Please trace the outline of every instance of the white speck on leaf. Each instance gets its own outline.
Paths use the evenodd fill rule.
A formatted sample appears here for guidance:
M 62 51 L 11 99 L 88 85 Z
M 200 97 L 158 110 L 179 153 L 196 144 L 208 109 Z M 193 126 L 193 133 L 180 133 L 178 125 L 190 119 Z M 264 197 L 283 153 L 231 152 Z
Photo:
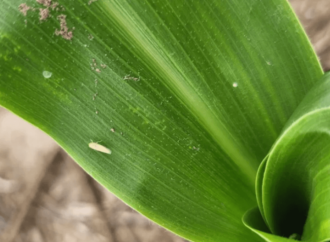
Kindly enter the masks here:
M 47 71 L 43 71 L 43 73 L 42 73 L 44 77 L 44 78 L 48 79 L 52 76 L 52 72 Z
M 234 89 L 235 88 L 239 86 L 238 85 L 235 81 L 233 84 Z

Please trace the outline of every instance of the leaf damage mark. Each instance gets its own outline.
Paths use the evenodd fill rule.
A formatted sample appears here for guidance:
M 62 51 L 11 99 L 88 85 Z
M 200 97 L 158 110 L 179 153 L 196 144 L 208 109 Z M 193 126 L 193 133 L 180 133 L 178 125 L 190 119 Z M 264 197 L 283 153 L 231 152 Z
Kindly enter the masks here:
M 127 75 L 122 79 L 127 80 L 139 81 L 140 79 L 140 77 L 133 77 L 129 75 Z
M 89 33 L 88 38 L 89 40 L 93 40 L 94 38 L 94 36 L 90 34 Z
M 25 17 L 27 14 L 28 10 L 32 10 L 33 9 L 26 4 L 27 3 L 23 3 L 19 5 L 19 10 Z
M 49 16 L 49 9 L 47 8 L 44 9 L 40 8 L 39 11 L 39 20 L 42 21 L 46 20 Z
M 95 59 L 93 57 L 92 62 L 90 65 L 92 70 L 94 71 L 94 69 L 97 73 L 101 73 L 101 72 L 100 68 L 97 68 L 97 63 Z M 100 65 L 104 70 L 107 66 L 105 64 L 100 64 Z
M 58 7 L 59 3 L 55 2 L 57 3 L 53 3 L 51 6 L 52 10 L 54 10 Z M 62 5 L 62 7 L 63 7 L 63 6 Z
M 98 94 L 98 93 L 96 93 L 94 94 L 92 99 L 93 99 L 94 102 L 96 98 Z
M 36 0 L 38 3 L 44 5 L 46 7 L 50 7 L 51 5 L 52 0 Z
M 95 70 L 95 68 L 97 65 L 96 61 L 93 57 L 92 62 L 90 65 L 92 70 Z
M 55 35 L 61 35 L 63 39 L 70 40 L 73 38 L 73 32 L 68 30 L 70 29 L 67 27 L 66 16 L 67 15 L 62 14 L 57 17 L 57 18 L 60 22 L 60 30 L 56 29 L 55 31 Z
M 44 21 L 47 20 L 48 17 L 50 17 L 49 7 L 51 7 L 52 1 L 53 0 L 36 0 L 37 3 L 41 4 L 47 8 L 40 8 L 39 11 L 39 19 L 40 21 Z
M 96 0 L 90 0 L 88 3 L 88 5 L 91 5 L 92 3 L 98 1 Z
M 40 21 L 44 21 L 48 19 L 51 15 L 50 14 L 50 10 L 56 10 L 56 11 L 60 10 L 65 11 L 65 7 L 61 6 L 60 5 L 61 9 L 59 9 L 59 3 L 57 2 L 52 2 L 52 0 L 36 0 L 36 2 L 44 6 L 46 8 L 39 8 L 39 19 Z M 57 16 L 58 21 L 59 19 L 60 25 L 60 30 L 56 29 L 55 31 L 55 35 L 59 36 L 59 34 L 63 38 L 67 40 L 71 40 L 73 37 L 73 31 L 71 31 L 75 29 L 74 26 L 70 32 L 68 26 L 67 28 L 66 15 L 62 14 Z M 28 11 L 33 10 L 34 11 L 38 9 L 27 5 L 26 3 L 23 3 L 19 5 L 19 11 L 25 16 L 26 16 Z M 27 22 L 27 20 L 26 19 L 25 22 L 25 26 Z

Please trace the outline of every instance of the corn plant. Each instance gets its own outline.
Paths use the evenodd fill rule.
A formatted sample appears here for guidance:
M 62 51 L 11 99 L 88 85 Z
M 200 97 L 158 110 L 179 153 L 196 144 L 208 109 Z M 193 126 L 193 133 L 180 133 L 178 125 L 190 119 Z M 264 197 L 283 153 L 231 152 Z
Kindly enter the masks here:
M 172 0 L 0 0 L 0 105 L 36 126 L 52 137 L 85 171 L 135 210 L 169 230 L 191 241 L 253 242 L 258 241 L 284 242 L 297 240 L 315 242 L 330 240 L 330 162 L 330 75 L 325 75 L 304 31 L 286 0 Z

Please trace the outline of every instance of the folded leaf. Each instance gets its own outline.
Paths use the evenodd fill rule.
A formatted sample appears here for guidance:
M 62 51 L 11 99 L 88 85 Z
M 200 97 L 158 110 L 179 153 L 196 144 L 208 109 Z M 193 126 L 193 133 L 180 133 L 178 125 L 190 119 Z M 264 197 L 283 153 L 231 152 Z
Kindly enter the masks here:
M 269 242 L 289 242 L 296 241 L 296 240 L 275 235 L 270 232 L 261 215 L 259 208 L 255 208 L 250 210 L 244 215 L 243 219 L 243 223 L 250 229 L 261 237 L 264 241 Z
M 261 195 L 259 194 L 259 207 L 264 217 L 266 222 L 273 234 L 288 237 L 293 234 L 299 234 L 302 241 L 321 242 L 330 240 L 330 211 L 329 207 L 330 195 L 330 80 L 330 74 L 326 74 L 310 92 L 302 102 L 288 122 L 281 135 L 258 172 L 258 177 L 257 190 L 261 191 Z

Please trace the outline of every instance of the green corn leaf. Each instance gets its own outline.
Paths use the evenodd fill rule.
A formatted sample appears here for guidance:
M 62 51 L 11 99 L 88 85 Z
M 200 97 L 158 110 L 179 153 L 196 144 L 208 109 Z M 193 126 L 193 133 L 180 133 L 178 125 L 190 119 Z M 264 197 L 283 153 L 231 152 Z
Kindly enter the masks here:
M 269 230 L 268 226 L 266 225 L 258 207 L 250 210 L 245 214 L 243 218 L 243 222 L 247 227 L 260 236 L 263 240 L 263 241 L 270 242 L 290 242 L 295 241 L 292 237 L 292 239 L 272 234 Z
M 308 94 L 288 122 L 281 135 L 271 151 L 268 158 L 263 163 L 258 173 L 257 183 L 258 197 L 260 210 L 271 231 L 275 234 L 287 237 L 291 234 L 297 234 L 301 235 L 303 241 L 319 242 L 330 240 L 330 211 L 329 207 L 330 195 L 330 167 L 329 163 L 330 153 L 330 131 L 329 127 L 330 117 L 330 74 L 326 74 Z M 246 224 L 253 228 L 257 227 L 248 222 L 249 218 L 253 221 L 259 221 L 256 211 L 246 215 Z M 263 229 L 257 233 L 263 236 Z
M 33 0 L 0 0 L 0 104 L 41 129 L 52 137 L 83 169 L 130 206 L 159 224 L 179 235 L 193 241 L 261 241 L 257 235 L 244 226 L 241 220 L 244 213 L 249 209 L 257 206 L 254 188 L 254 182 L 258 167 L 278 137 L 285 124 L 296 108 L 323 73 L 307 38 L 286 0 L 213 0 L 209 1 L 121 0 L 58 0 L 59 6 L 42 5 Z M 87 147 L 92 140 L 111 150 L 111 154 L 102 153 Z M 268 204 L 262 199 L 265 217 L 269 216 Z

